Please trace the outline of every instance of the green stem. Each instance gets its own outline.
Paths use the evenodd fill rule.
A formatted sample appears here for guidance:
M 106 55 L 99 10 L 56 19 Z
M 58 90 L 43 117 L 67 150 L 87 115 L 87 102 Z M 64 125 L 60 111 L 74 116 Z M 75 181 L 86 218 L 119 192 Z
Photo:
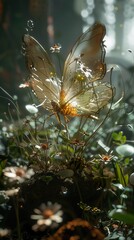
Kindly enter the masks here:
M 15 196 L 14 200 L 14 204 L 16 217 L 17 226 L 18 240 L 22 240 L 21 235 L 21 231 L 19 217 L 19 209 L 18 200 L 18 196 Z

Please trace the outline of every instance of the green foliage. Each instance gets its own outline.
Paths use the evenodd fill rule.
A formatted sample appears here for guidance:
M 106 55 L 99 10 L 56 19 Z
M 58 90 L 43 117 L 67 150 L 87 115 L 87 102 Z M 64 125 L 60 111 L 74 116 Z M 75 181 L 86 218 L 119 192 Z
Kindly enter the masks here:
M 117 161 L 115 164 L 115 169 L 117 180 L 118 180 L 120 184 L 123 184 L 121 185 L 125 187 L 126 185 L 127 187 L 129 177 L 128 174 L 124 174 L 123 171 L 123 170 L 119 163 Z
M 10 189 L 17 194 L 14 187 L 22 187 L 21 182 L 12 183 L 3 174 L 5 167 L 19 167 L 25 165 L 29 168 L 33 168 L 35 172 L 28 184 L 39 181 L 43 182 L 43 188 L 52 186 L 50 189 L 54 189 L 56 184 L 60 182 L 61 186 L 58 186 L 58 194 L 62 194 L 60 199 L 61 203 L 69 200 L 70 196 L 74 194 L 73 202 L 78 206 L 83 218 L 98 226 L 107 219 L 107 223 L 103 225 L 110 229 L 111 233 L 106 239 L 119 239 L 119 231 L 112 230 L 112 221 L 117 220 L 120 227 L 122 222 L 129 225 L 133 224 L 133 220 L 134 216 L 130 212 L 127 202 L 131 200 L 132 193 L 129 184 L 129 173 L 133 165 L 133 157 L 123 156 L 113 149 L 113 146 L 122 146 L 126 141 L 126 136 L 121 132 L 113 132 L 111 142 L 111 131 L 109 137 L 107 133 L 112 123 L 112 119 L 105 123 L 90 119 L 76 118 L 70 120 L 59 117 L 58 122 L 55 116 L 51 116 L 46 115 L 42 116 L 38 113 L 26 117 L 18 124 L 6 125 L 6 131 L 1 131 L 1 135 L 6 143 L 7 151 L 10 157 L 8 162 L 6 158 L 0 162 L 1 187 L 10 190 Z M 8 202 L 5 198 L 6 194 L 13 194 L 9 192 L 1 192 L 0 199 L 1 203 Z M 46 191 L 45 198 L 53 194 Z M 113 211 L 113 204 L 120 205 L 120 208 L 116 207 Z M 35 189 L 34 196 L 38 199 Z M 108 145 L 107 137 L 110 140 Z M 18 174 L 23 173 L 19 170 Z M 90 203 L 90 194 L 92 200 Z M 27 180 L 25 184 L 27 187 Z M 122 236 L 125 235 L 123 231 Z M 72 188 L 72 192 L 69 190 Z M 94 193 L 92 198 L 93 191 Z
M 119 133 L 114 132 L 112 133 L 112 137 L 114 141 L 114 142 L 116 145 L 120 145 L 126 143 L 126 136 L 124 136 L 122 131 L 118 132 Z
M 2 160 L 0 163 L 0 177 L 2 174 L 2 172 L 6 165 L 7 160 Z
M 134 212 L 133 214 L 124 210 L 125 209 L 120 208 L 112 210 L 109 214 L 109 217 L 114 219 L 119 220 L 119 221 L 129 225 L 133 225 L 134 223 Z

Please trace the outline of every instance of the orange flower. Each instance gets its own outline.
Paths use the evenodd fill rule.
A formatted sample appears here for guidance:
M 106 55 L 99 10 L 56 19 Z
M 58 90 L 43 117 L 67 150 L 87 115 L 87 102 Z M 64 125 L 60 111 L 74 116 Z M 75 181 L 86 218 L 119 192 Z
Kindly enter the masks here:
M 107 155 L 101 154 L 103 155 L 99 155 L 102 161 L 104 161 L 106 163 L 110 161 L 112 161 L 110 160 L 114 157 L 111 155 L 109 155 L 105 154 Z

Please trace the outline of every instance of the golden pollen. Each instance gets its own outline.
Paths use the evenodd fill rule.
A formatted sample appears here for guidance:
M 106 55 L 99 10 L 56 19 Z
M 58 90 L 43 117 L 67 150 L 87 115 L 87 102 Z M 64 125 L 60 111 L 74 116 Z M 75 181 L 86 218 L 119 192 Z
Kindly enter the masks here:
M 85 76 L 82 72 L 81 75 L 79 72 L 75 77 L 78 81 L 82 81 L 86 80 Z
M 52 72 L 50 72 L 50 76 L 54 76 L 54 73 Z

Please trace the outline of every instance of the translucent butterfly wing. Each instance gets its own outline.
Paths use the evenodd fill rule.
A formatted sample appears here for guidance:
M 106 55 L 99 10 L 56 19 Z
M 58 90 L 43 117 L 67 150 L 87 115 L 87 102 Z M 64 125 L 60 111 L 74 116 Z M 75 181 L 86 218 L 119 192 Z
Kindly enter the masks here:
M 106 66 L 104 62 L 105 51 L 103 43 L 103 38 L 105 34 L 105 27 L 100 24 L 95 24 L 92 28 L 88 29 L 84 34 L 83 33 L 76 43 L 67 58 L 64 66 L 62 82 L 58 79 L 55 73 L 55 70 L 46 52 L 40 44 L 32 37 L 28 35 L 25 35 L 23 40 L 25 45 L 25 53 L 27 66 L 29 70 L 30 74 L 30 82 L 40 102 L 46 109 L 62 113 L 63 115 L 78 116 L 86 116 L 91 117 L 91 115 L 95 115 L 103 106 L 105 106 L 112 97 L 112 88 L 104 83 L 100 83 L 105 74 L 106 70 Z
M 32 88 L 35 92 L 40 102 L 45 108 L 52 109 L 51 101 L 59 102 L 60 86 L 60 82 L 55 73 L 55 70 L 49 58 L 47 53 L 39 43 L 32 36 L 28 35 L 24 35 L 23 39 L 25 50 L 25 52 L 26 64 L 30 73 L 29 81 Z
M 90 116 L 92 114 L 96 114 L 104 106 L 105 106 L 112 97 L 113 93 L 111 86 L 105 83 L 102 83 L 102 79 L 106 72 L 106 66 L 104 61 L 105 53 L 105 49 L 103 44 L 103 40 L 105 33 L 105 27 L 100 24 L 95 24 L 92 28 L 88 29 L 84 34 L 83 33 L 76 43 L 69 54 L 66 60 L 63 73 L 63 79 L 62 90 L 64 93 L 64 100 L 65 104 L 70 104 L 75 107 L 78 115 L 86 115 Z
M 72 106 L 74 105 L 77 110 L 77 114 L 83 116 L 85 116 L 94 117 L 98 115 L 100 109 L 102 109 L 108 103 L 111 98 L 112 94 L 112 90 L 110 86 L 109 87 L 104 84 L 97 84 L 96 86 L 92 87 L 85 92 L 81 92 L 77 97 L 74 97 L 68 102 L 72 104 Z
M 82 64 L 86 67 L 87 67 L 87 73 L 89 69 L 89 81 L 91 82 L 102 79 L 104 77 L 106 70 L 106 66 L 104 62 L 105 53 L 105 49 L 102 41 L 104 37 L 106 31 L 104 26 L 98 23 L 89 28 L 84 34 L 82 34 L 75 44 L 68 56 L 65 62 L 63 74 L 64 77 L 63 82 L 63 87 L 65 88 L 69 87 L 69 89 L 72 82 L 72 78 L 77 76 L 76 72 L 77 73 L 79 69 Z M 79 62 L 80 59 L 81 65 Z

